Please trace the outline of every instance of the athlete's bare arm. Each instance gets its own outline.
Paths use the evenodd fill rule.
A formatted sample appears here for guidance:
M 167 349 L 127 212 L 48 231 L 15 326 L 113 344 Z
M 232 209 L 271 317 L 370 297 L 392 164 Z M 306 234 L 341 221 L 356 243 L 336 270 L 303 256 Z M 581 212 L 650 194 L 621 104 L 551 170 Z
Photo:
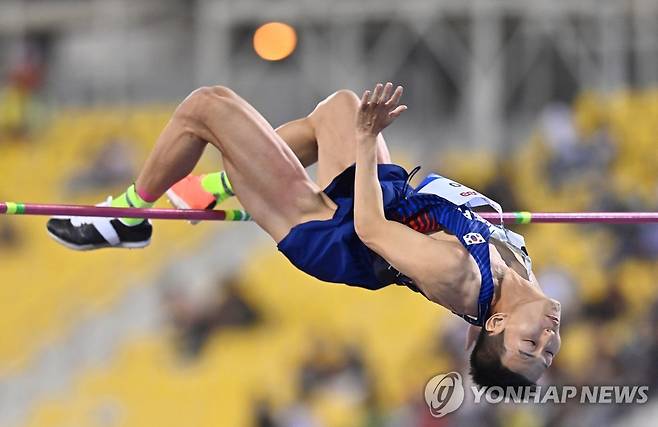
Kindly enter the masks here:
M 390 82 L 385 86 L 377 85 L 373 93 L 366 91 L 363 95 L 357 121 L 357 142 L 354 219 L 356 232 L 364 244 L 387 260 L 393 267 L 413 280 L 428 298 L 454 309 L 470 311 L 475 310 L 475 298 L 470 294 L 468 299 L 454 296 L 455 284 L 464 292 L 469 292 L 471 282 L 474 289 L 479 288 L 479 271 L 467 252 L 456 239 L 439 239 L 417 232 L 402 224 L 385 219 L 381 188 L 378 181 L 375 143 L 377 135 L 407 108 L 403 105 L 398 105 L 402 92 L 401 86 L 394 91 Z M 456 307 L 464 300 L 472 301 L 465 307 Z

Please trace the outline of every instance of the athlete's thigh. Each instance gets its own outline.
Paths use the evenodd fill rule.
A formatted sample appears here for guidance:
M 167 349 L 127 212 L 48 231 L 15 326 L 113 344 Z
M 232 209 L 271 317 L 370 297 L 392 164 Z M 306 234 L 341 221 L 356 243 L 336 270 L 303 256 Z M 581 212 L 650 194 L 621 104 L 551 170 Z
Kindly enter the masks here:
M 354 92 L 347 90 L 340 90 L 330 96 L 319 104 L 310 116 L 315 132 L 318 148 L 318 165 L 317 182 L 323 188 L 330 183 L 333 178 L 355 162 L 356 158 L 356 115 L 360 101 Z M 390 155 L 384 137 L 380 134 L 378 138 L 378 163 L 391 163 Z
M 267 121 L 255 109 L 244 107 L 244 100 L 237 101 L 220 95 L 215 102 L 209 103 L 206 109 L 204 123 L 213 137 L 211 142 L 217 145 L 222 152 L 226 170 L 239 201 L 259 225 L 278 242 L 284 237 L 293 226 L 311 219 L 325 219 L 331 217 L 333 210 L 318 186 L 312 181 L 295 155 Z

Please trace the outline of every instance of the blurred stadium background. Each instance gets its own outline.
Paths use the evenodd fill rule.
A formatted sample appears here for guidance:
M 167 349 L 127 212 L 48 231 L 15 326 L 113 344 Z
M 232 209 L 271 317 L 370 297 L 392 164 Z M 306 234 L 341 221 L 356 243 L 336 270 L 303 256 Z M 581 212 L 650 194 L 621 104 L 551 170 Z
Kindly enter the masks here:
M 361 91 L 378 80 L 403 83 L 410 111 L 386 134 L 395 160 L 408 168 L 422 162 L 425 172 L 434 170 L 482 190 L 510 210 L 658 210 L 658 3 L 654 0 L 331 0 L 95 0 L 3 0 L 0 4 L 0 195 L 2 201 L 96 203 L 129 185 L 175 104 L 199 85 L 229 85 L 257 107 L 275 125 L 308 114 L 321 99 L 341 87 Z M 148 250 L 74 253 L 58 246 L 45 235 L 44 218 L 0 218 L 0 426 L 274 426 L 289 427 L 462 426 L 655 426 L 658 418 L 658 285 L 658 226 L 531 225 L 523 228 L 538 276 L 547 293 L 563 301 L 563 349 L 545 382 L 555 384 L 648 384 L 653 387 L 646 405 L 466 405 L 450 417 L 432 420 L 422 398 L 425 382 L 433 375 L 451 370 L 467 373 L 463 321 L 396 286 L 376 293 L 320 283 L 295 270 L 253 224 L 157 222 L 153 244 Z M 199 173 L 219 169 L 219 156 L 209 149 L 198 168 Z

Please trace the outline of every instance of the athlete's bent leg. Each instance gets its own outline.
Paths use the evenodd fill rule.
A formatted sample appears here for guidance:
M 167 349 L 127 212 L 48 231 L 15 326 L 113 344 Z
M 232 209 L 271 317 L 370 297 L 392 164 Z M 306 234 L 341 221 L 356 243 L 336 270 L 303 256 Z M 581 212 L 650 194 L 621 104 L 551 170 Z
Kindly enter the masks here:
M 310 166 L 319 160 L 318 175 L 318 183 L 322 189 L 336 176 L 355 161 L 356 139 L 354 127 L 359 100 L 354 92 L 347 90 L 339 90 L 325 99 L 306 117 L 286 123 L 275 130 L 291 149 L 304 167 Z M 189 176 L 180 181 L 167 191 L 167 195 L 174 206 L 183 209 L 202 209 L 211 208 L 232 195 L 230 184 L 220 171 L 199 177 Z M 380 134 L 378 138 L 378 162 L 383 163 L 391 163 L 390 155 L 384 139 Z M 252 106 L 240 98 L 233 98 L 242 106 L 257 113 Z
M 293 152 L 262 116 L 231 90 L 223 87 L 198 89 L 180 105 L 159 140 L 136 184 L 139 190 L 159 197 L 168 188 L 191 170 L 176 166 L 179 157 L 184 161 L 189 158 L 186 149 L 177 146 L 190 146 L 189 152 L 196 154 L 202 141 L 210 142 L 222 152 L 225 166 L 233 188 L 240 202 L 258 224 L 278 242 L 283 238 L 294 225 L 312 219 L 325 219 L 331 217 L 335 208 L 333 204 L 310 178 Z
M 317 162 L 318 158 L 318 152 L 314 129 L 311 122 L 310 117 L 306 116 L 286 123 L 276 128 L 275 131 L 287 144 L 305 168 Z M 260 121 L 268 126 L 271 126 L 254 107 L 245 100 L 230 90 L 222 87 L 216 87 L 212 89 L 222 96 L 228 97 L 249 112 Z
M 206 143 L 211 143 L 222 152 L 226 169 L 234 190 L 243 206 L 248 210 L 255 221 L 278 243 L 294 225 L 313 219 L 329 219 L 336 208 L 331 201 L 310 178 L 291 149 L 260 114 L 232 91 L 224 87 L 200 88 L 194 92 L 179 105 L 157 142 L 136 182 L 136 192 L 140 197 L 156 200 L 171 186 L 190 172 L 198 160 Z M 66 231 L 77 230 L 76 225 L 71 224 Z M 87 236 L 77 235 L 77 240 L 85 240 Z
M 284 124 L 274 130 L 283 139 L 300 161 L 303 166 L 307 167 L 319 161 L 323 164 L 319 165 L 321 180 L 321 187 L 347 167 L 355 162 L 356 139 L 355 128 L 356 114 L 361 99 L 351 90 L 343 89 L 335 92 L 319 103 L 313 111 L 307 116 Z M 378 162 L 383 163 L 390 163 L 391 159 L 384 137 L 378 136 Z M 259 116 L 258 112 L 242 98 L 233 97 L 240 105 Z

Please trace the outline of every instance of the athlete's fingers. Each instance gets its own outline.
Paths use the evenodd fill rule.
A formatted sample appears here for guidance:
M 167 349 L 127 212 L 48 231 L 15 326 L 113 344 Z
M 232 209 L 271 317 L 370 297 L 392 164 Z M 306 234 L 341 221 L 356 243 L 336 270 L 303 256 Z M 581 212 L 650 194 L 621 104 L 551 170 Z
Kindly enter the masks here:
M 391 118 L 395 118 L 399 117 L 402 112 L 406 111 L 408 107 L 405 105 L 401 105 L 397 107 L 394 110 L 389 113 L 389 117 Z
M 393 106 L 398 104 L 400 100 L 403 93 L 403 87 L 401 86 L 397 86 L 393 94 L 387 102 L 387 106 Z
M 393 94 L 387 102 L 386 105 L 389 106 L 393 106 L 398 104 L 400 100 L 403 93 L 403 87 L 398 85 Z
M 375 87 L 370 100 L 370 103 L 376 105 L 381 96 L 383 89 L 383 85 L 379 82 Z
M 366 110 L 368 106 L 368 101 L 371 95 L 371 94 L 370 90 L 365 90 L 362 96 L 361 101 L 361 106 L 360 104 L 361 110 Z
M 392 92 L 393 86 L 391 82 L 387 82 L 384 87 L 384 89 L 380 99 L 378 103 L 381 104 L 386 105 L 386 101 L 390 98 Z
M 376 106 L 378 105 L 381 98 L 382 93 L 384 89 L 384 85 L 382 83 L 378 83 L 375 87 L 374 92 L 373 90 L 372 100 L 371 102 Z

